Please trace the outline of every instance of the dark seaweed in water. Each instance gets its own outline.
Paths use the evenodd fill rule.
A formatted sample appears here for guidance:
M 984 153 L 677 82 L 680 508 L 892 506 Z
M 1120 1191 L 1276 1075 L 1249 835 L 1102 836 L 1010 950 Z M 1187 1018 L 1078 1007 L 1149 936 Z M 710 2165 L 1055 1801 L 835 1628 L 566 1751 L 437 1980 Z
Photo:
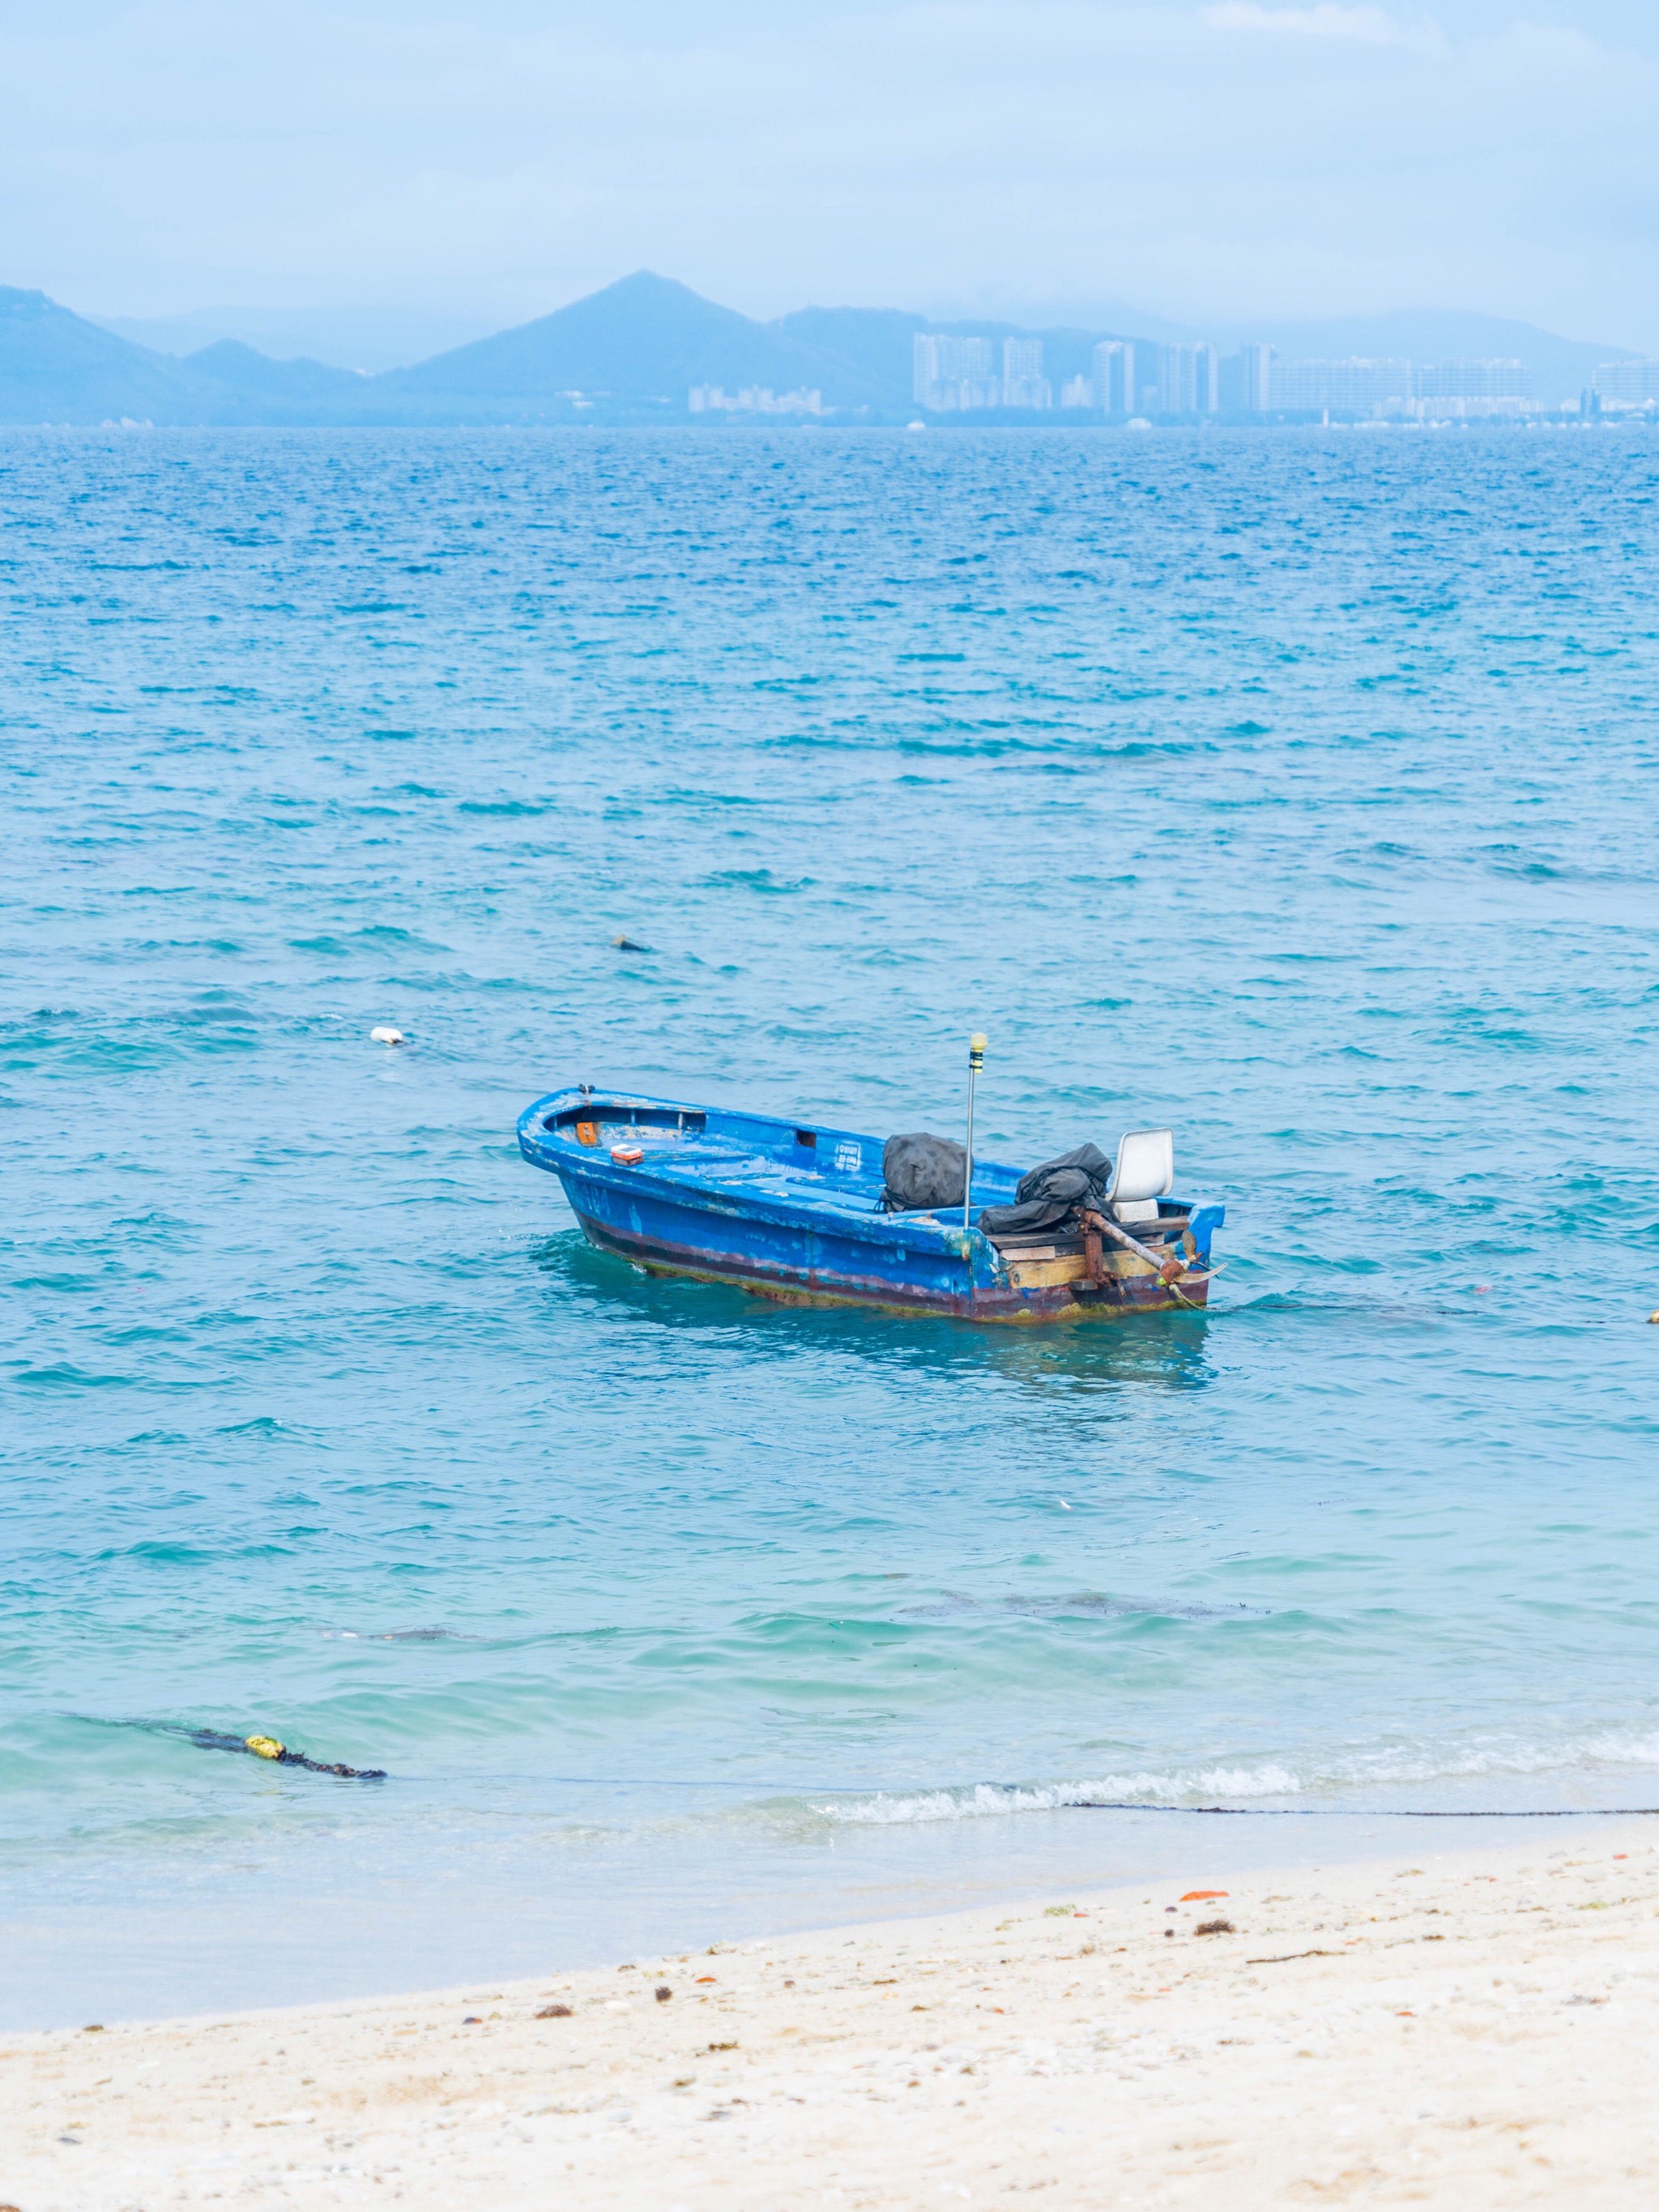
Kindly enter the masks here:
M 149 1733 L 178 1737 L 198 1748 L 216 1750 L 263 1759 L 264 1762 L 348 1779 L 380 1780 L 388 1778 L 385 1769 L 357 1769 L 340 1762 L 324 1762 L 280 1744 L 275 1752 L 256 1751 L 255 1741 L 276 1742 L 275 1739 L 237 1735 L 226 1731 L 165 1722 L 131 1721 L 112 1725 L 138 1729 Z
M 1091 1616 L 1109 1619 L 1155 1617 L 1200 1620 L 1241 1617 L 1266 1617 L 1272 1609 L 1237 1603 L 1228 1606 L 1206 1605 L 1152 1598 L 1119 1597 L 1103 1593 L 1085 1591 L 1066 1594 L 1026 1595 L 1011 1593 L 993 1598 L 947 1595 L 933 1601 L 902 1608 L 902 1617 L 915 1620 L 951 1620 L 981 1613 L 1055 1618 Z
M 199 1747 L 240 1753 L 264 1759 L 267 1762 L 344 1778 L 378 1780 L 387 1778 L 385 1770 L 360 1770 L 344 1764 L 319 1761 L 283 1745 L 273 1753 L 254 1750 L 254 1739 L 240 1738 L 222 1732 L 203 1729 L 186 1731 L 187 1739 Z

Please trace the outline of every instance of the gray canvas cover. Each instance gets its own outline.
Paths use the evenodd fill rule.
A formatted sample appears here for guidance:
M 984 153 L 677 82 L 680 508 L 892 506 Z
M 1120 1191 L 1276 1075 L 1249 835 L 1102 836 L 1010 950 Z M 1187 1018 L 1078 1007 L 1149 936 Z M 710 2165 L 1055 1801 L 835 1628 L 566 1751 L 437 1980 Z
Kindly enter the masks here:
M 938 1206 L 960 1206 L 963 1203 L 966 1166 L 966 1150 L 961 1144 L 923 1132 L 891 1136 L 883 1146 L 884 1188 L 882 1205 L 884 1211 L 925 1210 Z
M 1112 1176 L 1112 1163 L 1091 1142 L 1030 1170 L 1018 1183 L 1014 1205 L 984 1208 L 979 1215 L 979 1228 L 994 1237 L 1036 1234 L 1048 1231 L 1068 1233 L 1076 1227 L 1085 1207 L 1105 1212 Z

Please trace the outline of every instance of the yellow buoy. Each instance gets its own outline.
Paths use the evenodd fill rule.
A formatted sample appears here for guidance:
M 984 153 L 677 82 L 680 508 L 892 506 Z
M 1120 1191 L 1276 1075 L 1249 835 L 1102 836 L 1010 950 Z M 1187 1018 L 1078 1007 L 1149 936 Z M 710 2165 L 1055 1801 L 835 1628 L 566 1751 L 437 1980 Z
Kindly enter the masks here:
M 245 1747 L 256 1755 L 267 1759 L 276 1760 L 283 1758 L 286 1747 L 280 1741 L 264 1735 L 252 1735 L 244 1739 Z

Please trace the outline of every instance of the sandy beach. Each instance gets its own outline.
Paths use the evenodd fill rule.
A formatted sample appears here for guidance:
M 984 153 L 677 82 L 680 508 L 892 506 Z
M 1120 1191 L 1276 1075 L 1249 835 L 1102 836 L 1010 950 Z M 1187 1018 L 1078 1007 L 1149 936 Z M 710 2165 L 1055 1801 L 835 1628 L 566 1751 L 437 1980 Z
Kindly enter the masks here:
M 520 1983 L 280 2012 L 8 2036 L 0 2045 L 0 2200 L 21 2212 L 150 2212 L 194 2204 L 435 2207 L 933 2207 L 1037 2197 L 1048 2205 L 1274 2206 L 1288 2203 L 1637 2206 L 1659 2186 L 1659 2130 L 1649 2058 L 1659 2028 L 1659 1849 L 1652 1826 L 1541 1822 L 1535 1844 L 1232 1877 L 1195 1850 L 1189 1883 L 1163 1894 L 1136 1889 L 730 1946 Z

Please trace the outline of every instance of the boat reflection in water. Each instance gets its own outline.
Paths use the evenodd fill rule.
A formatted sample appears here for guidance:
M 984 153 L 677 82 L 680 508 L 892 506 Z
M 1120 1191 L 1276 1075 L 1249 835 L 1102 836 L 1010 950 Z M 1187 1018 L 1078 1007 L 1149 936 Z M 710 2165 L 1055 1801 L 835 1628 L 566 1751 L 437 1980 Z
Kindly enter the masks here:
M 1119 1329 L 1085 1325 L 1036 1328 L 964 1328 L 951 1319 L 845 1306 L 805 1306 L 749 1296 L 738 1285 L 713 1285 L 646 1271 L 595 1248 L 576 1230 L 561 1229 L 535 1243 L 528 1256 L 552 1296 L 584 1302 L 597 1323 L 602 1316 L 626 1329 L 646 1327 L 678 1339 L 690 1353 L 717 1356 L 746 1342 L 778 1374 L 796 1374 L 803 1382 L 824 1371 L 823 1363 L 855 1363 L 875 1376 L 1006 1385 L 1021 1394 L 1183 1393 L 1202 1389 L 1217 1378 L 1206 1313 L 1168 1312 L 1155 1325 Z

